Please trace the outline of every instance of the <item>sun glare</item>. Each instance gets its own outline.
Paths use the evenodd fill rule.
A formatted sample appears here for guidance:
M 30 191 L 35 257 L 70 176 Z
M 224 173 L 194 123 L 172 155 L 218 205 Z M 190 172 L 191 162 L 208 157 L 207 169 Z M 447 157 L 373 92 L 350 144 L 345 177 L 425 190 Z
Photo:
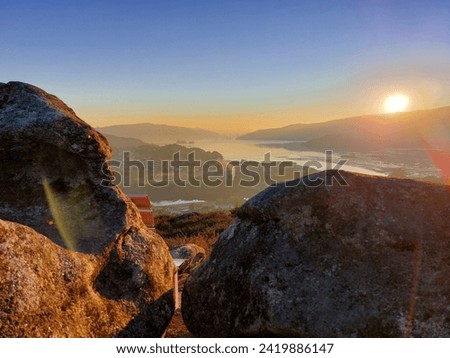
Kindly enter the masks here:
M 390 113 L 401 112 L 406 110 L 408 106 L 409 102 L 409 97 L 405 95 L 401 94 L 396 94 L 390 96 L 385 99 L 384 104 L 384 108 L 386 112 Z

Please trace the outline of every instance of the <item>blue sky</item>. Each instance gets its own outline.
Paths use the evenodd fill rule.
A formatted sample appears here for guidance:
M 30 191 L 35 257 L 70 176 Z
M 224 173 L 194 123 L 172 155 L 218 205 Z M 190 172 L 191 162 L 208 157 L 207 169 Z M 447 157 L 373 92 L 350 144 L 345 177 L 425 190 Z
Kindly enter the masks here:
M 395 90 L 405 92 L 411 97 L 411 110 L 450 105 L 450 1 L 340 1 L 328 0 L 306 1 L 275 0 L 243 1 L 186 0 L 172 1 L 0 1 L 0 82 L 17 80 L 31 83 L 59 96 L 83 118 L 93 125 L 147 121 L 219 129 L 236 128 L 244 121 L 249 128 L 276 126 L 298 122 L 311 122 L 379 111 L 382 98 Z

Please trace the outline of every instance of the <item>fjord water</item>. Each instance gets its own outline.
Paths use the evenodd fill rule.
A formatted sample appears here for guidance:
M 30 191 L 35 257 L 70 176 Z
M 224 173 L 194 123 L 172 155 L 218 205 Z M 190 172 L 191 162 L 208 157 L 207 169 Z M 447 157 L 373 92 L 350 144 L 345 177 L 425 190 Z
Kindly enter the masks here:
M 238 140 L 231 139 L 227 140 L 203 141 L 198 141 L 191 146 L 199 147 L 207 151 L 217 151 L 223 155 L 224 159 L 229 160 L 248 160 L 262 162 L 268 158 L 272 161 L 281 161 L 285 160 L 292 161 L 300 165 L 308 165 L 308 162 L 313 163 L 316 169 L 321 170 L 334 168 L 333 164 L 329 163 L 327 168 L 326 155 L 324 152 L 290 150 L 282 147 L 282 143 L 289 143 L 285 141 L 264 141 Z M 360 162 L 356 163 L 347 157 L 347 163 L 339 168 L 351 172 L 382 176 L 386 176 L 382 163 L 373 163 L 368 161 L 366 166 L 361 166 Z M 343 157 L 338 153 L 333 153 L 333 163 L 336 163 Z

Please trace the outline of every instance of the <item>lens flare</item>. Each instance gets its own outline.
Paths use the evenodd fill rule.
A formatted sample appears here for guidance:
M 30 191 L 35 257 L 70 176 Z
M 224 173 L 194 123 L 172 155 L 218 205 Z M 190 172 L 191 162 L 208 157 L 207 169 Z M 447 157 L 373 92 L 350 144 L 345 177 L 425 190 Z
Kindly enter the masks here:
M 448 187 L 449 192 L 450 190 L 450 151 L 440 149 L 436 149 L 426 141 L 422 139 L 422 143 L 427 152 L 428 155 L 437 169 L 441 172 L 441 175 L 445 183 Z
M 67 218 L 63 209 L 62 202 L 57 195 L 52 189 L 50 185 L 46 179 L 43 179 L 43 184 L 45 195 L 55 223 L 61 237 L 64 243 L 67 248 L 74 251 L 76 250 L 76 246 L 73 233 L 71 232 L 70 225 L 68 225 L 70 218 Z

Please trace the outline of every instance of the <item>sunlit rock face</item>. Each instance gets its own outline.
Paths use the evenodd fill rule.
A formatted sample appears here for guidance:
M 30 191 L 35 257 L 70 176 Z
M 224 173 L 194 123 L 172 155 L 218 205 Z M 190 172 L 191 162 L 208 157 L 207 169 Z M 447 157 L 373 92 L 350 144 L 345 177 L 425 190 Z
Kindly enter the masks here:
M 170 284 L 173 271 L 165 263 L 165 258 L 154 245 L 149 245 L 144 232 L 140 231 L 131 232 L 123 236 L 102 256 L 89 255 L 64 249 L 30 228 L 16 223 L 0 220 L 0 337 L 160 337 L 164 332 L 173 313 L 173 304 Z
M 35 235 L 22 228 L 9 235 L 8 230 L 12 224 L 5 225 L 1 233 L 2 245 L 13 251 L 2 251 L 4 267 L 1 276 L 7 278 L 10 285 L 34 292 L 41 276 L 37 273 L 37 281 L 25 280 L 26 274 L 4 276 L 13 269 L 12 265 L 30 264 L 34 257 L 21 251 L 28 243 L 30 248 L 36 248 L 47 240 L 53 241 L 56 245 L 42 244 L 54 252 L 49 259 L 36 265 L 38 272 L 49 275 L 44 269 L 48 264 L 48 270 L 57 273 L 63 259 L 77 256 L 76 260 L 86 260 L 85 253 L 92 257 L 87 265 L 93 269 L 73 273 L 81 277 L 80 290 L 72 290 L 70 282 L 58 282 L 48 288 L 48 295 L 56 294 L 56 290 L 63 290 L 76 306 L 84 292 L 94 290 L 98 296 L 92 295 L 92 299 L 108 300 L 117 305 L 114 315 L 125 315 L 116 322 L 112 319 L 107 322 L 118 327 L 93 332 L 67 329 L 56 334 L 96 335 L 151 336 L 162 334 L 173 312 L 173 301 L 169 293 L 173 286 L 172 279 L 175 268 L 166 245 L 160 236 L 146 229 L 137 209 L 119 188 L 110 185 L 111 172 L 107 163 L 111 153 L 109 145 L 104 137 L 81 119 L 59 99 L 34 86 L 18 82 L 12 82 L 0 85 L 0 220 L 23 224 L 35 230 Z M 15 335 L 20 336 L 20 315 L 27 315 L 30 325 L 43 311 L 38 310 L 29 311 L 26 305 L 7 306 L 7 301 L 0 302 L 0 312 L 3 318 L 19 324 Z M 60 319 L 68 325 L 70 320 L 62 307 L 57 308 L 48 314 L 48 320 Z M 23 335 L 38 336 L 45 331 L 36 328 L 24 331 Z M 20 246 L 10 244 L 24 240 Z M 55 259 L 56 252 L 63 256 Z M 0 319 L 0 336 L 3 328 Z M 16 263 L 14 257 L 20 258 Z
M 185 323 L 193 335 L 227 337 L 245 336 L 310 337 L 450 337 L 450 193 L 446 187 L 409 180 L 381 178 L 328 170 L 290 183 L 272 186 L 254 197 L 238 210 L 236 219 L 222 235 L 208 258 L 191 275 L 184 286 L 182 310 Z

